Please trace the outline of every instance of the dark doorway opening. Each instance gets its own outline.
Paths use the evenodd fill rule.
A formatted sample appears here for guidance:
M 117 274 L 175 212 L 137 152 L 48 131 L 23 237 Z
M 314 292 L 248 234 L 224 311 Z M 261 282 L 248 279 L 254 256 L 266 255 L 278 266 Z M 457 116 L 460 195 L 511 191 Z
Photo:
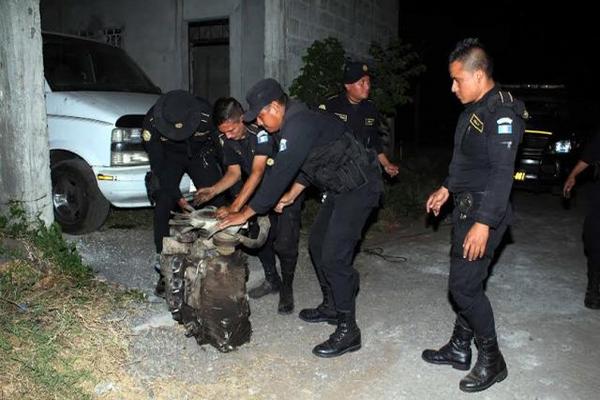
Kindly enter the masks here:
M 228 19 L 206 21 L 189 23 L 188 29 L 189 47 L 189 57 L 190 89 L 193 94 L 208 99 L 212 104 L 218 97 L 228 96 L 230 92 L 230 82 L 229 75 L 230 67 L 229 44 L 229 23 Z

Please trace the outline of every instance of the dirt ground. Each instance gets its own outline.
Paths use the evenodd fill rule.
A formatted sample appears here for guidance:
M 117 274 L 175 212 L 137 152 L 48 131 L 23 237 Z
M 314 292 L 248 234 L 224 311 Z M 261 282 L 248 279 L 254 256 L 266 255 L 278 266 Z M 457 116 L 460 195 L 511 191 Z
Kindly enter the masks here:
M 321 296 L 306 250 L 306 237 L 302 239 L 301 252 L 295 284 L 296 312 L 288 317 L 276 314 L 277 296 L 251 300 L 253 334 L 251 342 L 231 353 L 223 354 L 209 346 L 199 347 L 193 338 L 185 338 L 183 329 L 174 323 L 161 300 L 151 296 L 137 313 L 124 315 L 132 330 L 127 378 L 144 388 L 132 395 L 121 385 L 108 381 L 97 386 L 96 393 L 100 398 L 181 399 L 223 398 L 233 399 L 598 399 L 600 390 L 600 312 L 583 308 L 586 281 L 581 232 L 585 203 L 582 195 L 569 211 L 562 209 L 558 197 L 518 192 L 514 196 L 516 223 L 488 282 L 487 292 L 495 310 L 500 345 L 508 365 L 508 379 L 484 392 L 467 395 L 458 390 L 458 382 L 465 373 L 448 367 L 425 364 L 420 357 L 423 348 L 435 348 L 445 343 L 452 329 L 453 317 L 447 298 L 447 281 L 450 226 L 442 223 L 436 231 L 421 221 L 414 221 L 393 234 L 363 243 L 355 264 L 361 275 L 361 288 L 357 308 L 357 319 L 362 332 L 363 346 L 360 351 L 332 359 L 320 359 L 311 354 L 312 347 L 327 338 L 334 328 L 326 324 L 308 324 L 297 318 L 297 310 L 316 305 Z M 153 257 L 152 233 L 148 224 L 137 226 L 109 228 L 85 236 L 71 237 L 86 261 L 104 279 L 150 293 L 156 278 L 149 265 Z M 249 288 L 262 279 L 261 267 L 251 258 Z M 366 250 L 383 251 L 384 258 Z

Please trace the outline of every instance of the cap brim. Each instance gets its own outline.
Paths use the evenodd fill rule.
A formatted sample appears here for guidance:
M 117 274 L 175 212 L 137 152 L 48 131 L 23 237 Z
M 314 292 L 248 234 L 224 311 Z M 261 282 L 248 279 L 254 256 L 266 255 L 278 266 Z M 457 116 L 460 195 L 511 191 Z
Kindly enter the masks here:
M 256 120 L 256 119 L 262 108 L 263 107 L 259 108 L 257 107 L 255 108 L 251 108 L 246 111 L 243 115 L 243 120 L 246 122 L 250 122 Z

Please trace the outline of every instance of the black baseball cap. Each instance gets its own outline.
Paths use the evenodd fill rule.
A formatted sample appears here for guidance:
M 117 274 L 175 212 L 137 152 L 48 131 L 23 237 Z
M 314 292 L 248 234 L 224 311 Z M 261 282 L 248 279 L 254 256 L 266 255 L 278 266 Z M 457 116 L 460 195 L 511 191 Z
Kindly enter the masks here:
M 255 120 L 262 109 L 273 101 L 280 98 L 285 94 L 280 84 L 274 78 L 268 78 L 259 81 L 247 92 L 246 99 L 250 108 L 243 114 L 243 119 L 247 122 Z
M 369 68 L 367 64 L 362 62 L 355 62 L 349 61 L 344 65 L 343 84 L 352 84 L 360 79 L 364 76 L 370 76 Z
M 208 101 L 197 97 L 186 91 L 182 90 L 173 90 L 162 95 L 157 101 L 153 111 L 154 122 L 155 126 L 160 133 L 171 140 L 180 141 L 187 139 L 196 131 L 203 132 L 210 130 L 210 119 L 211 107 Z

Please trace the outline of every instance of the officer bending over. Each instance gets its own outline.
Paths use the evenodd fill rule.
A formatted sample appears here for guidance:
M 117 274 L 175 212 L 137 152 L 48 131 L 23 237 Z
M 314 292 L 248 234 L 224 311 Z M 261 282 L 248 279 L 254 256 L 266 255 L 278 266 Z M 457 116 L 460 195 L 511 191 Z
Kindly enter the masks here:
M 270 133 L 279 132 L 280 142 L 274 165 L 264 179 L 256 194 L 240 212 L 231 214 L 222 220 L 218 227 L 242 224 L 255 214 L 265 214 L 276 204 L 278 212 L 292 204 L 306 187 L 312 184 L 326 192 L 327 196 L 314 222 L 309 242 L 311 256 L 321 285 L 327 285 L 331 290 L 335 313 L 326 317 L 334 318 L 338 326 L 329 339 L 314 347 L 313 354 L 322 357 L 333 357 L 361 348 L 361 335 L 355 319 L 355 297 L 358 289 L 359 277 L 352 264 L 356 244 L 360 240 L 363 227 L 368 216 L 379 203 L 383 187 L 376 155 L 357 142 L 339 119 L 324 113 L 309 110 L 304 104 L 288 99 L 278 82 L 272 79 L 264 79 L 255 84 L 248 92 L 247 98 L 250 108 L 244 115 L 244 120 L 255 120 Z M 294 183 L 289 191 L 281 195 L 295 178 Z
M 151 188 L 149 192 L 151 199 L 155 202 L 154 215 L 154 240 L 157 254 L 162 253 L 162 238 L 169 235 L 169 223 L 170 213 L 177 205 L 184 210 L 192 209 L 178 188 L 184 172 L 188 174 L 196 187 L 210 186 L 221 178 L 221 169 L 219 163 L 219 141 L 211 130 L 210 113 L 212 108 L 206 100 L 198 98 L 183 90 L 174 90 L 162 95 L 145 116 L 142 135 L 145 149 L 148 153 L 152 172 L 149 184 Z M 164 296 L 164 284 L 160 278 L 154 294 Z M 216 206 L 224 204 L 224 199 L 220 197 L 213 201 Z
M 225 136 L 223 147 L 224 164 L 227 168 L 223 178 L 210 187 L 198 189 L 194 198 L 198 203 L 202 203 L 231 188 L 243 178 L 244 184 L 231 205 L 219 208 L 217 212 L 218 217 L 222 218 L 241 209 L 253 195 L 262 179 L 265 172 L 273 162 L 276 151 L 274 138 L 256 125 L 244 124 L 242 117 L 244 110 L 235 98 L 221 98 L 214 104 L 213 119 L 220 133 Z M 285 212 L 279 216 L 273 212 L 269 213 L 271 228 L 265 245 L 257 251 L 264 270 L 265 278 L 264 283 L 249 291 L 250 298 L 258 298 L 271 293 L 280 292 L 278 312 L 284 314 L 292 313 L 294 307 L 292 286 L 297 257 L 297 247 L 298 235 L 295 236 L 295 243 L 289 251 L 285 245 L 291 241 L 289 237 L 294 234 L 289 228 L 291 218 L 300 217 L 300 208 Z M 275 250 L 279 256 L 283 280 L 283 285 L 276 268 Z

